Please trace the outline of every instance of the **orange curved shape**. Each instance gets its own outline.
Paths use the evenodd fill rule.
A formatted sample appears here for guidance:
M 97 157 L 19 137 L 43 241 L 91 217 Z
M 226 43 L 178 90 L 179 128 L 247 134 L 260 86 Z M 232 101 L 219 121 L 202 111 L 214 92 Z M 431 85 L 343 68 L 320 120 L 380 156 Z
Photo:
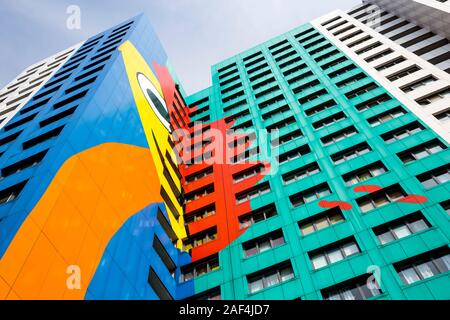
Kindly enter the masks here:
M 411 204 L 419 204 L 426 203 L 428 200 L 428 198 L 424 196 L 420 195 L 416 195 L 412 194 L 414 195 L 408 195 L 403 198 L 399 200 L 396 201 L 399 202 Z
M 350 203 L 342 201 L 331 201 L 323 200 L 318 203 L 318 205 L 322 208 L 329 209 L 338 207 L 339 209 L 347 211 L 352 209 L 353 207 Z
M 362 186 L 355 187 L 354 190 L 355 192 L 366 193 L 371 193 L 379 191 L 383 188 L 382 187 L 375 185 L 360 185 Z
M 22 225 L 0 262 L 0 299 L 84 299 L 87 289 L 101 259 L 107 245 L 112 237 L 129 218 L 152 203 L 161 202 L 160 185 L 150 150 L 142 147 L 113 143 L 107 143 L 82 152 L 68 159 L 59 170 L 41 199 Z M 68 289 L 66 282 L 70 275 L 66 273 L 68 266 L 79 266 L 81 273 L 81 289 Z

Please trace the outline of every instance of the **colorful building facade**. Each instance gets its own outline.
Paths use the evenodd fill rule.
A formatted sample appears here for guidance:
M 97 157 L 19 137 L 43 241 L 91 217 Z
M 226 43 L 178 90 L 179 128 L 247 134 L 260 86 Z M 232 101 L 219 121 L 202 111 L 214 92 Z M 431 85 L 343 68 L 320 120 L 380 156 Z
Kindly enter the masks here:
M 181 201 L 182 193 L 178 168 L 172 163 L 174 155 L 170 145 L 170 130 L 163 90 L 153 70 L 168 68 L 167 58 L 148 21 L 139 16 L 88 40 L 64 56 L 65 62 L 54 67 L 61 57 L 57 57 L 44 62 L 42 71 L 34 66 L 28 69 L 5 90 L 29 90 L 17 87 L 16 83 L 32 87 L 36 71 L 40 77 L 50 68 L 56 69 L 36 93 L 16 109 L 14 115 L 2 128 L 2 165 L 0 231 L 1 235 L 0 290 L 2 299 L 142 299 L 177 298 L 176 266 L 181 262 L 190 261 L 190 257 L 177 249 L 186 235 Z M 5 104 L 18 99 L 13 91 L 5 94 Z M 184 290 L 191 292 L 188 284 Z
M 141 15 L 30 68 L 0 92 L 0 114 L 4 115 L 0 137 L 0 299 L 7 299 L 335 299 L 449 299 L 450 278 L 450 204 L 448 132 L 418 111 L 416 107 L 340 43 L 360 35 L 350 31 L 347 39 L 336 40 L 329 29 L 343 18 L 339 13 L 302 26 L 213 66 L 212 86 L 191 96 L 185 95 L 150 24 Z M 445 77 L 433 69 L 434 75 Z

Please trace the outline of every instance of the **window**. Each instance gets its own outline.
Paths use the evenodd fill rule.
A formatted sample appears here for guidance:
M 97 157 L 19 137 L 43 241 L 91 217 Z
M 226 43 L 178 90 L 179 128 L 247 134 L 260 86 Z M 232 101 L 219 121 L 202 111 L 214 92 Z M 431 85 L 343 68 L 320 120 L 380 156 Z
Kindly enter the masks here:
M 309 53 L 311 56 L 315 56 L 314 55 L 322 52 L 328 49 L 333 47 L 331 43 L 327 43 L 321 46 L 316 48 L 316 49 L 309 51 Z
M 398 107 L 387 111 L 375 116 L 368 119 L 369 124 L 373 127 L 377 126 L 383 123 L 387 122 L 391 120 L 399 117 L 406 114 L 406 112 L 402 107 Z
M 332 193 L 327 183 L 322 184 L 314 187 L 301 192 L 296 194 L 292 196 L 290 196 L 290 200 L 293 206 L 296 207 L 312 202 L 329 195 Z
M 400 56 L 386 63 L 384 63 L 374 68 L 378 71 L 382 71 L 392 67 L 405 61 L 407 59 L 402 56 Z
M 334 33 L 333 32 L 333 36 L 336 36 L 352 29 L 356 27 L 352 24 L 349 25 L 339 30 Z
M 230 159 L 233 163 L 237 163 L 248 159 L 254 156 L 255 156 L 259 155 L 260 151 L 258 145 L 257 147 L 247 150 L 238 155 L 237 155 Z
M 234 184 L 245 180 L 258 175 L 262 173 L 265 169 L 264 165 L 258 165 L 246 170 L 242 171 L 233 175 Z
M 19 195 L 25 186 L 28 181 L 25 181 L 20 183 L 6 189 L 0 191 L 0 205 L 8 203 L 14 201 Z
M 154 235 L 153 244 L 153 248 L 162 261 L 173 278 L 175 277 L 176 266 L 172 259 L 165 248 L 164 247 L 162 243 L 156 235 Z
M 189 251 L 193 249 L 194 248 L 198 247 L 215 240 L 217 239 L 217 227 L 214 227 L 207 230 L 194 235 L 192 235 L 183 243 L 184 249 L 184 250 Z
M 337 131 L 337 132 L 321 138 L 322 143 L 326 146 L 327 146 L 345 139 L 354 135 L 358 133 L 358 132 L 354 126 L 351 126 L 347 128 L 339 131 Z
M 258 99 L 259 99 L 265 96 L 272 94 L 277 91 L 279 91 L 280 87 L 277 85 L 274 86 L 269 88 L 258 93 L 255 93 L 255 98 Z
M 318 64 L 320 62 L 334 56 L 340 53 L 340 51 L 336 49 L 333 50 L 318 57 L 314 59 Z
M 330 62 L 326 63 L 322 65 L 321 66 L 322 70 L 326 70 L 336 66 L 337 65 L 346 61 L 348 61 L 349 60 L 345 57 L 341 57 L 339 58 L 334 60 Z
M 217 254 L 215 255 L 188 265 L 181 268 L 181 277 L 180 281 L 185 282 L 193 279 L 208 273 L 218 270 L 220 267 L 219 262 L 219 258 Z
M 39 123 L 40 127 L 42 128 L 55 122 L 66 118 L 69 117 L 74 114 L 77 109 L 78 106 L 75 106 L 48 118 L 43 120 Z
M 364 85 L 364 86 L 351 91 L 345 94 L 348 99 L 351 99 L 364 94 L 378 88 L 378 86 L 374 83 L 369 83 L 371 84 Z
M 223 73 L 223 72 L 228 70 L 234 67 L 236 67 L 236 63 L 232 63 L 219 69 L 218 70 L 219 73 Z
M 329 100 L 316 106 L 306 110 L 305 113 L 307 116 L 311 116 L 333 107 L 337 105 L 335 101 L 332 99 L 330 100 Z
M 165 215 L 164 214 L 158 206 L 157 215 L 157 220 L 160 225 L 164 231 L 166 233 L 173 244 L 176 245 L 178 239 L 176 235 L 171 226 L 167 216 Z
M 445 98 L 450 97 L 450 88 L 448 88 L 443 90 L 442 90 L 426 97 L 416 100 L 416 101 L 419 105 L 426 106 L 440 100 Z
M 310 89 L 320 84 L 320 81 L 316 79 L 314 80 L 313 80 L 304 84 L 293 89 L 293 92 L 296 94 L 298 94 L 305 90 Z
M 366 62 L 369 63 L 379 59 L 383 57 L 388 55 L 389 54 L 393 53 L 393 50 L 389 48 L 380 52 L 365 59 Z
M 423 130 L 424 130 L 424 128 L 421 124 L 416 121 L 414 122 L 384 134 L 381 136 L 386 143 L 392 143 L 399 140 L 403 139 Z
M 320 44 L 326 41 L 326 39 L 322 37 L 314 41 L 309 43 L 309 44 L 304 45 L 304 48 L 307 49 L 311 48 Z
M 398 154 L 399 158 L 406 164 L 428 157 L 428 156 L 439 152 L 447 148 L 445 145 L 437 139 L 428 142 L 399 153 Z
M 350 85 L 357 82 L 358 81 L 366 78 L 366 76 L 365 74 L 361 72 L 356 75 L 349 77 L 351 78 L 345 79 L 335 84 L 340 88 L 342 88 Z
M 343 177 L 344 180 L 347 186 L 351 186 L 365 181 L 372 178 L 380 175 L 388 171 L 381 161 L 379 161 L 363 168 L 354 171 L 346 174 Z
M 313 76 L 313 73 L 310 71 L 307 72 L 303 74 L 299 75 L 298 75 L 292 78 L 287 80 L 287 82 L 291 85 L 293 85 L 299 82 L 308 78 L 309 77 Z
M 256 273 L 247 276 L 247 278 L 249 293 L 252 294 L 290 280 L 295 277 L 290 260 L 282 263 L 265 269 Z
M 304 37 L 300 39 L 298 39 L 300 44 L 307 42 L 310 40 L 311 40 L 321 35 L 319 34 L 321 33 L 316 32 L 306 37 Z
M 313 122 L 313 127 L 317 130 L 331 125 L 334 124 L 339 121 L 347 118 L 345 114 L 342 111 L 323 119 L 314 123 Z
M 447 246 L 408 259 L 393 265 L 405 285 L 409 285 L 416 282 L 450 271 L 450 250 Z
M 417 212 L 400 218 L 377 227 L 373 229 L 373 230 L 379 241 L 381 245 L 393 242 L 393 241 L 401 239 L 415 233 L 428 229 L 431 225 L 426 219 L 420 212 Z
M 376 106 L 388 101 L 392 100 L 392 98 L 387 94 L 385 93 L 366 101 L 358 104 L 355 106 L 357 110 L 361 112 L 369 109 Z
M 308 145 L 304 145 L 304 146 L 299 147 L 291 151 L 289 151 L 280 155 L 277 160 L 278 160 L 279 164 L 283 164 L 292 161 L 310 153 L 311 151 L 310 147 Z
M 407 76 L 421 70 L 421 68 L 416 65 L 414 65 L 388 76 L 387 77 L 388 80 L 392 82 Z
M 247 70 L 248 75 L 250 75 L 255 73 L 265 68 L 268 68 L 269 66 L 267 62 L 264 63 L 251 69 Z
M 346 162 L 368 153 L 372 151 L 371 147 L 366 143 L 364 143 L 366 142 L 362 143 L 344 150 L 332 155 L 331 158 L 336 165 Z
M 307 177 L 311 176 L 320 172 L 320 168 L 316 162 L 314 162 L 314 163 L 297 169 L 283 175 L 282 177 L 284 184 L 288 185 L 289 184 L 296 182 Z
M 287 105 L 280 107 L 268 112 L 262 114 L 262 116 L 263 120 L 267 120 L 278 115 L 285 113 L 291 110 L 289 106 Z
M 206 208 L 202 208 L 193 212 L 186 213 L 185 216 L 185 222 L 188 224 L 200 221 L 211 216 L 215 215 L 216 211 L 214 203 L 213 205 L 207 206 Z
M 415 81 L 409 84 L 402 87 L 401 90 L 406 93 L 411 92 L 421 87 L 425 86 L 430 83 L 437 81 L 437 80 L 438 79 L 433 76 L 428 76 L 428 77 L 418 80 Z
M 36 137 L 29 140 L 23 143 L 23 148 L 24 150 L 28 149 L 45 142 L 51 139 L 58 137 L 64 128 L 64 125 L 60 127 L 56 128 Z
M 305 236 L 320 230 L 324 229 L 341 222 L 345 220 L 345 219 L 340 209 L 336 207 L 337 208 L 330 209 L 326 211 L 307 219 L 303 220 L 298 223 L 301 232 L 303 236 Z
M 328 28 L 326 29 L 329 31 L 333 30 L 348 23 L 348 21 L 347 20 L 343 20 L 335 24 Z M 333 21 L 337 21 L 338 20 L 342 18 L 340 17 L 338 17 L 333 20 Z M 323 25 L 324 27 L 324 24 Z
M 208 301 L 221 300 L 221 290 L 220 286 L 215 288 L 214 288 L 201 293 L 190 298 L 187 300 L 202 301 Z
M 280 62 L 288 58 L 297 54 L 297 51 L 293 50 L 289 52 L 276 58 L 275 59 L 276 62 Z M 281 66 L 280 67 L 281 69 Z
M 267 220 L 277 215 L 277 211 L 275 206 L 276 205 L 272 204 L 271 205 L 261 208 L 244 215 L 240 216 L 239 219 L 240 228 L 241 230 L 249 227 L 255 224 L 256 223 Z
M 94 83 L 97 78 L 97 76 L 95 76 L 78 84 L 73 86 L 74 87 L 68 88 L 69 89 L 65 90 L 65 94 L 69 94 L 74 92 L 84 87 L 89 85 L 90 84 Z
M 226 103 L 230 101 L 234 100 L 240 97 L 245 95 L 245 93 L 243 90 L 238 92 L 223 98 L 222 100 L 225 104 Z
M 426 189 L 429 189 L 438 185 L 443 184 L 449 181 L 450 179 L 450 165 L 446 165 L 441 167 L 425 173 L 420 175 L 417 177 L 418 179 Z
M 398 185 L 392 186 L 370 194 L 362 197 L 356 200 L 360 209 L 362 213 L 366 213 L 374 209 L 380 208 L 393 202 L 395 202 L 405 197 L 405 193 L 403 189 Z
M 13 164 L 6 167 L 1 170 L 1 178 L 4 178 L 27 169 L 38 165 L 44 158 L 48 151 L 49 150 L 45 150 L 45 151 L 39 153 Z
M 245 67 L 248 68 L 249 68 L 261 62 L 265 61 L 265 58 L 262 56 L 260 57 L 259 58 L 245 64 Z
M 242 244 L 244 252 L 244 256 L 247 258 L 264 252 L 277 247 L 286 243 L 281 229 L 277 230 L 256 239 L 253 239 Z
M 268 182 L 266 182 L 243 192 L 236 194 L 236 200 L 237 204 L 241 204 L 271 192 L 271 190 L 270 186 Z
M 241 130 L 245 130 L 254 126 L 254 125 L 252 121 L 253 120 L 249 120 L 243 123 L 238 125 L 234 125 L 233 128 L 236 131 Z
M 3 138 L 0 138 L 0 146 L 3 146 L 11 142 L 16 140 L 20 135 L 23 131 L 21 131 L 10 135 Z
M 314 100 L 322 96 L 327 94 L 328 93 L 327 90 L 323 89 L 322 89 L 318 91 L 308 95 L 298 100 L 300 104 L 305 104 Z
M 186 197 L 186 203 L 189 203 L 193 201 L 197 200 L 210 194 L 214 192 L 214 187 L 213 185 L 209 185 L 205 187 L 198 190 L 193 191 L 187 194 L 186 193 L 185 199 Z
M 355 31 L 350 34 L 339 39 L 339 40 L 343 42 L 355 37 L 356 36 L 363 33 L 363 30 L 359 29 Z
M 70 97 L 56 103 L 53 107 L 54 109 L 58 109 L 63 107 L 71 103 L 84 97 L 88 92 L 88 90 L 86 90 L 84 91 L 76 94 Z
M 352 48 L 365 42 L 369 40 L 373 39 L 373 37 L 369 35 L 367 35 L 363 37 L 362 38 L 355 41 L 347 45 L 350 48 Z
M 239 101 L 228 106 L 223 108 L 224 113 L 225 112 L 228 112 L 234 110 L 247 104 L 247 100 L 244 99 L 244 100 Z
M 285 101 L 284 97 L 283 95 L 279 95 L 275 97 L 260 103 L 258 106 L 261 109 L 263 109 L 270 106 L 275 104 L 281 101 Z
M 322 295 L 325 300 L 365 300 L 380 295 L 382 292 L 377 282 L 371 284 L 373 285 L 370 288 L 367 286 L 370 275 L 369 274 L 365 274 L 361 276 L 344 282 L 339 284 L 322 290 Z
M 283 72 L 283 75 L 286 77 L 290 75 L 298 72 L 306 68 L 307 66 L 307 65 L 303 63 L 303 64 L 296 66 Z
M 265 86 L 271 84 L 276 81 L 274 77 L 272 77 L 266 80 L 264 80 L 253 85 L 252 88 L 254 90 L 256 90 Z
M 438 113 L 434 115 L 439 121 L 444 122 L 448 122 L 450 119 L 450 109 L 448 109 L 440 113 Z
M 189 174 L 186 178 L 186 183 L 192 183 L 199 180 L 211 175 L 213 173 L 213 169 L 214 168 L 210 167 L 190 175 Z
M 232 83 L 236 81 L 240 80 L 240 76 L 238 75 L 235 76 L 227 80 L 220 82 L 220 86 L 222 87 Z
M 238 73 L 238 69 L 236 68 L 232 70 L 225 73 L 219 74 L 219 80 L 222 80 L 233 74 Z
M 325 26 L 330 24 L 342 18 L 341 16 L 337 16 L 333 18 L 323 23 L 322 22 L 322 26 Z M 332 26 L 330 29 L 326 29 L 329 30 L 331 30 Z M 346 21 L 343 22 L 346 23 Z
M 264 71 L 259 73 L 249 78 L 249 79 L 251 82 L 255 82 L 257 80 L 269 75 L 271 75 L 271 70 L 266 70 Z
M 311 252 L 309 254 L 310 259 L 315 270 L 319 269 L 328 265 L 338 262 L 347 258 L 351 256 L 361 252 L 356 240 L 352 237 L 353 238 L 343 240 Z
M 221 90 L 221 94 L 223 95 L 227 95 L 226 94 L 231 92 L 237 89 L 239 89 L 243 86 L 242 85 L 241 83 L 237 83 L 225 89 Z
M 300 34 L 295 35 L 295 38 L 299 38 L 308 34 L 316 30 L 314 28 L 310 28 L 306 30 L 299 33 Z
M 357 68 L 356 67 L 354 64 L 352 64 L 347 66 L 346 66 L 338 70 L 332 72 L 327 75 L 332 79 L 345 74 Z
M 448 215 L 450 215 L 450 201 L 447 201 L 443 202 L 440 204 L 444 210 L 445 210 Z
M 173 300 L 173 298 L 167 289 L 164 285 L 164 284 L 159 277 L 152 267 L 150 267 L 150 270 L 148 278 L 148 282 L 151 287 L 160 300 Z
M 382 43 L 378 41 L 365 47 L 357 51 L 356 50 L 356 54 L 360 55 L 364 53 L 368 52 L 382 45 Z

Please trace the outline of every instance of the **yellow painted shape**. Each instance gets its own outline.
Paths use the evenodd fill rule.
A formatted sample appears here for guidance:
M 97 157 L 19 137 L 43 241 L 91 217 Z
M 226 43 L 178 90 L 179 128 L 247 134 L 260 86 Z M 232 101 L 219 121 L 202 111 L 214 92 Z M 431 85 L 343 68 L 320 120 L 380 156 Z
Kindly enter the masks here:
M 114 235 L 130 217 L 153 203 L 162 203 L 159 178 L 149 149 L 135 146 L 113 143 L 109 143 L 92 148 L 72 157 L 65 162 L 56 175 L 41 199 L 20 228 L 0 262 L 0 298 L 23 299 L 84 299 L 89 284 L 108 244 Z M 66 283 L 68 277 L 67 268 L 74 264 L 81 268 L 81 290 L 68 290 Z
M 129 40 L 119 47 L 119 51 L 121 52 L 130 84 L 140 117 L 150 148 L 154 154 L 155 166 L 162 185 L 166 191 L 175 207 L 177 212 L 171 212 L 171 208 L 167 207 L 169 214 L 171 225 L 178 239 L 183 239 L 187 236 L 184 224 L 183 210 L 170 187 L 169 183 L 164 175 L 164 165 L 157 153 L 158 146 L 164 158 L 165 166 L 168 170 L 178 189 L 181 190 L 181 182 L 173 170 L 166 157 L 167 153 L 172 159 L 176 158 L 168 140 L 171 139 L 171 134 L 159 119 L 151 107 L 140 87 L 137 77 L 138 73 L 141 73 L 149 79 L 163 98 L 163 92 L 158 80 L 145 60 L 139 52 Z M 179 240 L 176 247 L 182 248 L 182 242 Z M 176 216 L 181 217 L 176 220 Z

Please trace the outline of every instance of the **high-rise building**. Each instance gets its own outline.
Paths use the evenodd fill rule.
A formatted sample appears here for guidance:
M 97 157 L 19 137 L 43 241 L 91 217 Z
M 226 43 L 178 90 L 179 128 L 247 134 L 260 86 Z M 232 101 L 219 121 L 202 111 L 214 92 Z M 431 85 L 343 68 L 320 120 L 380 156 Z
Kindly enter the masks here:
M 1 92 L 0 112 L 6 111 L 1 130 L 0 187 L 0 298 L 145 299 L 449 299 L 450 271 L 450 175 L 449 126 L 439 114 L 445 112 L 446 90 L 450 89 L 450 76 L 445 69 L 363 21 L 371 4 L 364 4 L 348 12 L 336 11 L 214 65 L 211 88 L 186 96 L 147 20 L 140 15 L 38 65 L 43 70 L 60 63 L 38 86 L 26 89 L 35 78 L 33 65 Z M 29 96 L 19 97 L 30 89 Z M 16 95 L 14 87 L 22 86 Z
M 213 66 L 213 86 L 186 99 L 195 108 L 192 119 L 214 123 L 229 118 L 235 120 L 234 127 L 250 128 L 256 139 L 238 160 L 253 159 L 255 164 L 252 168 L 232 173 L 233 185 L 227 187 L 229 202 L 236 206 L 227 212 L 228 226 L 239 221 L 238 227 L 247 231 L 218 254 L 220 269 L 196 278 L 197 286 L 205 290 L 221 289 L 222 299 L 333 299 L 362 298 L 385 299 L 448 298 L 449 234 L 448 205 L 449 155 L 446 132 L 425 122 L 423 115 L 379 76 L 331 35 L 329 29 L 339 34 L 340 40 L 352 48 L 363 47 L 364 28 L 349 28 L 344 14 L 339 12 L 305 25 Z M 186 222 L 201 208 L 212 206 L 222 194 L 214 195 L 214 189 L 224 181 L 201 178 L 186 196 L 208 187 L 212 192 L 185 209 Z M 279 154 L 276 158 L 258 154 L 257 143 L 266 130 L 279 130 L 272 154 Z M 241 187 L 245 182 L 261 173 L 262 162 L 277 166 L 255 186 Z M 191 237 L 211 229 L 211 223 L 193 221 L 187 225 Z M 438 272 L 438 263 L 447 265 Z M 343 26 L 335 31 L 333 27 L 339 24 Z M 446 72 L 436 73 L 447 77 Z
M 1 114 L 6 114 L 0 135 L 1 154 L 0 212 L 0 297 L 14 299 L 158 299 L 179 298 L 179 294 L 192 294 L 191 285 L 177 286 L 177 264 L 191 261 L 190 256 L 176 249 L 186 235 L 183 218 L 180 172 L 173 161 L 174 157 L 170 142 L 170 130 L 164 96 L 166 88 L 161 86 L 158 77 L 169 75 L 167 58 L 147 19 L 140 16 L 91 38 L 79 45 L 27 69 L 2 92 Z M 171 98 L 183 101 L 180 92 L 173 90 Z

